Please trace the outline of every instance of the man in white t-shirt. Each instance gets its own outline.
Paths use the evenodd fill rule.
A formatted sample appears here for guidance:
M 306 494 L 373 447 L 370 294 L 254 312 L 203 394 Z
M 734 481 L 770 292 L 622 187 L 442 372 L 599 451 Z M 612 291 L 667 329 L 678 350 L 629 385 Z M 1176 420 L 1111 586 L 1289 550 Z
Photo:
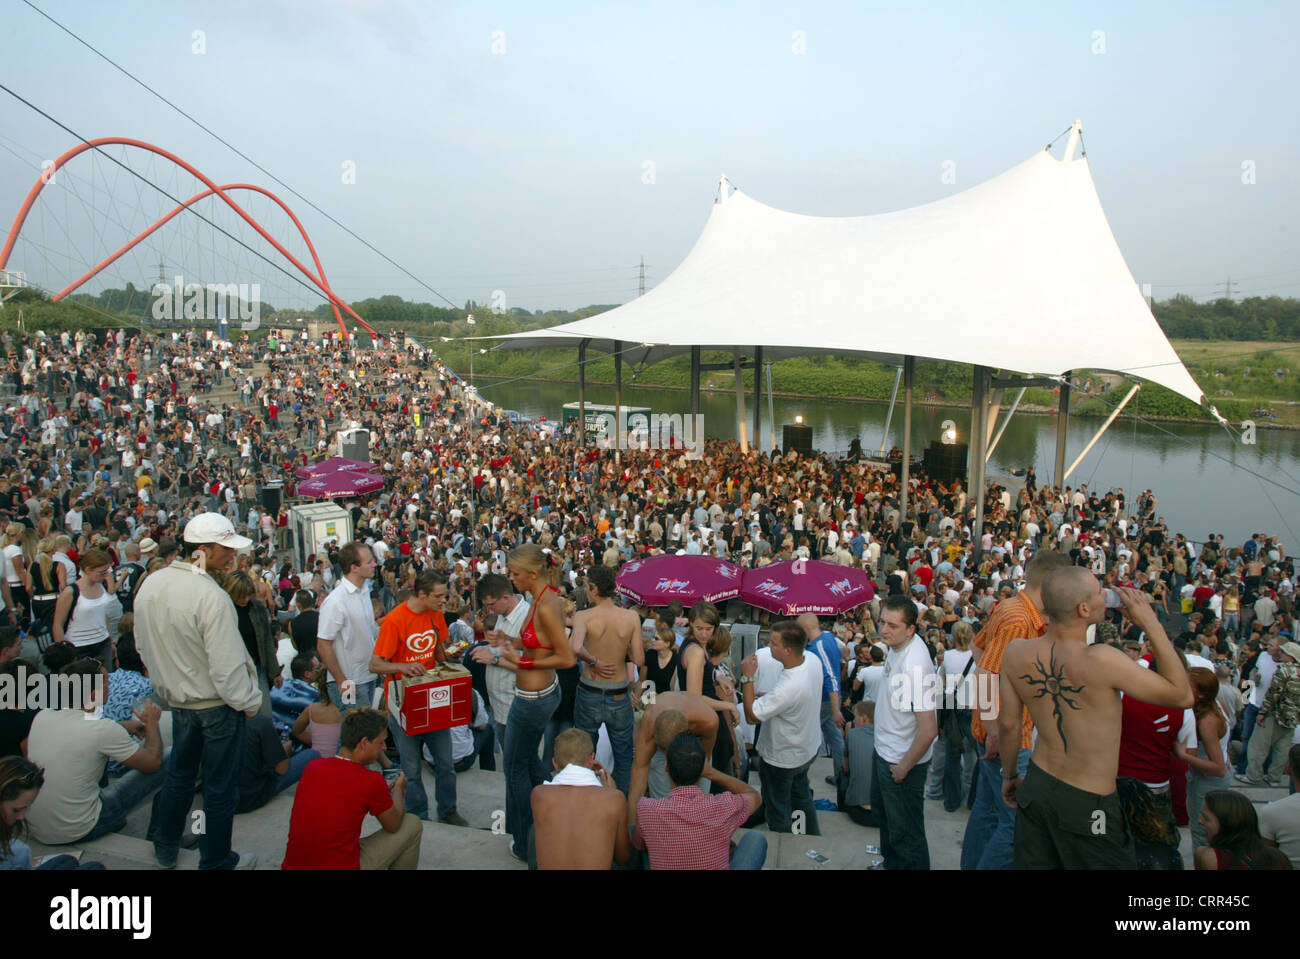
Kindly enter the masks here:
M 1291 861 L 1293 868 L 1300 869 L 1300 792 L 1293 791 L 1290 796 L 1267 804 L 1257 809 L 1260 834 L 1265 841 L 1279 849 Z M 1300 790 L 1300 744 L 1291 746 L 1288 755 L 1288 770 L 1293 790 Z
M 880 828 L 881 846 L 885 869 L 930 869 L 930 860 L 924 822 L 924 790 L 938 728 L 936 708 L 937 694 L 935 670 L 926 646 L 916 635 L 917 612 L 914 604 L 903 596 L 890 596 L 884 601 L 880 624 L 881 637 L 889 648 L 884 668 L 884 678 L 875 710 L 875 744 L 871 806 Z
M 783 670 L 773 689 L 762 697 L 756 696 L 755 681 L 759 666 L 757 655 L 751 655 L 742 663 L 740 680 L 746 717 L 750 723 L 761 723 L 757 751 L 762 760 L 760 775 L 764 809 L 769 829 L 773 832 L 794 832 L 797 819 L 802 814 L 804 834 L 820 835 L 808 773 L 820 750 L 822 737 L 820 720 L 823 669 L 820 659 L 804 651 L 807 640 L 804 630 L 794 621 L 782 621 L 772 627 L 769 648 L 773 660 L 781 664 Z
M 340 550 L 339 561 L 342 579 L 321 605 L 318 624 L 318 648 L 320 659 L 329 672 L 328 691 L 332 703 L 345 712 L 356 707 L 371 705 L 377 679 L 370 669 L 370 663 L 379 631 L 366 581 L 374 575 L 376 565 L 370 547 L 354 540 Z
M 497 616 L 495 628 L 484 633 L 490 642 L 517 638 L 528 616 L 529 602 L 515 592 L 510 580 L 501 574 L 494 573 L 483 578 L 478 585 L 478 601 L 485 614 Z M 477 647 L 470 656 L 477 662 L 486 665 L 485 678 L 489 704 L 499 744 L 504 744 L 507 718 L 516 694 L 516 665 L 505 658 L 496 656 L 497 651 L 492 645 Z

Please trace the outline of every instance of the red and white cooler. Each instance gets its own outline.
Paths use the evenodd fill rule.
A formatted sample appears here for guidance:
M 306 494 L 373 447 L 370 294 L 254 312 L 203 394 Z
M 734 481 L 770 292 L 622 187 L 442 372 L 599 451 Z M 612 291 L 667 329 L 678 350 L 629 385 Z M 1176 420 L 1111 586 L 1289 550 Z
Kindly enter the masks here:
M 400 728 L 409 736 L 466 725 L 471 722 L 473 709 L 472 676 L 465 667 L 453 664 L 445 664 L 421 676 L 404 677 L 389 684 L 390 709 L 397 718 Z

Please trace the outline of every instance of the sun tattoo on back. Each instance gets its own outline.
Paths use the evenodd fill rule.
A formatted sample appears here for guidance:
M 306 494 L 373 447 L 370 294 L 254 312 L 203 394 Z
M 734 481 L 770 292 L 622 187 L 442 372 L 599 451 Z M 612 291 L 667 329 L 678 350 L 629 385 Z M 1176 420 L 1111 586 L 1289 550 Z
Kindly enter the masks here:
M 1022 675 L 1021 679 L 1034 691 L 1036 700 L 1050 695 L 1053 702 L 1053 714 L 1056 720 L 1056 726 L 1064 747 L 1068 753 L 1068 741 L 1063 730 L 1063 718 L 1062 703 L 1077 712 L 1081 707 L 1070 697 L 1080 695 L 1086 687 L 1082 685 L 1077 687 L 1067 684 L 1065 680 L 1064 664 L 1058 666 L 1055 659 L 1055 644 L 1052 643 L 1049 665 L 1045 668 L 1039 657 L 1033 664 L 1040 674 L 1039 678 L 1034 678 L 1029 674 Z

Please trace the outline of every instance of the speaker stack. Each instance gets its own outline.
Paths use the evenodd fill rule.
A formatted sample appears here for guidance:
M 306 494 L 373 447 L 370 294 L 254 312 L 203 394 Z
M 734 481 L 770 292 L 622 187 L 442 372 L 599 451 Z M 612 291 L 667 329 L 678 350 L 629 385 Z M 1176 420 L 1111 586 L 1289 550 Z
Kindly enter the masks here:
M 959 479 L 965 481 L 968 470 L 968 444 L 961 443 L 945 444 L 938 441 L 932 441 L 923 458 L 923 469 L 930 478 L 943 483 L 949 483 Z
M 799 424 L 785 424 L 782 428 L 783 453 L 787 454 L 793 449 L 802 457 L 813 457 L 812 436 L 812 430 L 810 426 Z

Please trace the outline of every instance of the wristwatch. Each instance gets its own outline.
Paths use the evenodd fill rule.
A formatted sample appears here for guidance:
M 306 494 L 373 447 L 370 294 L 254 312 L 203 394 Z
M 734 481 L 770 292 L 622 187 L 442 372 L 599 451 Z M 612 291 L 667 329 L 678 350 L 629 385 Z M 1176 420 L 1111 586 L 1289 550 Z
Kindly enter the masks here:
M 746 685 L 751 684 L 755 681 L 753 676 L 744 675 L 742 674 L 739 679 L 739 684 L 742 686 Z
M 498 665 L 502 657 L 502 650 L 498 647 L 494 652 L 492 662 L 494 666 Z
M 1010 774 L 1008 774 L 1004 767 L 1002 771 L 1002 776 L 1004 780 L 1014 780 L 1020 778 L 1018 771 L 1017 769 Z

